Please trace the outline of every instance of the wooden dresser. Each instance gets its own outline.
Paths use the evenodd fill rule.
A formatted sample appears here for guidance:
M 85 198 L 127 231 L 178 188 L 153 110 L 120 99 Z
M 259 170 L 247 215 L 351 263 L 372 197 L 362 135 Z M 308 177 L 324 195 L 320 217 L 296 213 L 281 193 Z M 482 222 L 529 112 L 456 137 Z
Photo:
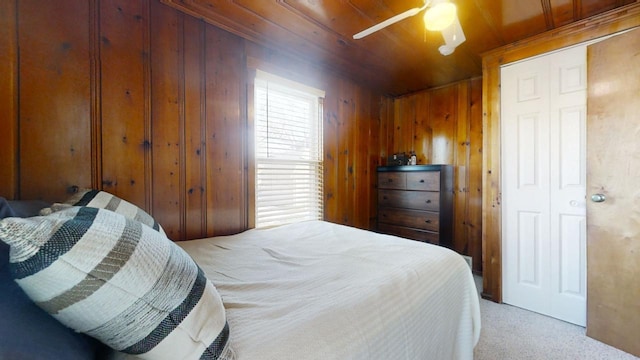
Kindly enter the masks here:
M 453 165 L 411 165 L 409 166 L 382 166 L 377 168 L 378 180 L 378 231 L 380 232 L 448 247 L 452 246 L 453 226 Z

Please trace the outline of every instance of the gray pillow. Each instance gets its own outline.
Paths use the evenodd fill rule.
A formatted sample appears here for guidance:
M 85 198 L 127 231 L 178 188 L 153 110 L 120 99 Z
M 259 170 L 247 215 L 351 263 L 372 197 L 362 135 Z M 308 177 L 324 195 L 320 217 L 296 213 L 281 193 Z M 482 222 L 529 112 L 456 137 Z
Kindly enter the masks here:
M 13 217 L 17 216 L 15 212 L 11 206 L 5 198 L 1 197 L 0 198 L 0 219 L 2 219 L 8 217 Z
M 11 207 L 15 213 L 17 217 L 30 217 L 39 215 L 40 210 L 46 207 L 50 206 L 50 203 L 40 200 L 9 200 L 8 203 Z
M 41 209 L 48 207 L 50 203 L 40 200 L 7 200 L 0 196 L 0 219 L 7 217 L 29 217 L 38 215 Z

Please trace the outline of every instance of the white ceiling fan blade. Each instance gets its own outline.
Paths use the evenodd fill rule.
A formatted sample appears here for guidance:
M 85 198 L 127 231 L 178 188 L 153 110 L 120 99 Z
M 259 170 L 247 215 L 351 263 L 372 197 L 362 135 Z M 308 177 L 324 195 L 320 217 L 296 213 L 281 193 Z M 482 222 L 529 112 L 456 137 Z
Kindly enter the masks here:
M 394 16 L 384 21 L 362 31 L 354 35 L 353 34 L 353 39 L 360 39 L 371 34 L 388 26 L 409 17 L 413 16 L 417 14 L 422 10 L 426 9 L 427 5 L 419 8 L 414 8 L 406 11 L 400 14 Z

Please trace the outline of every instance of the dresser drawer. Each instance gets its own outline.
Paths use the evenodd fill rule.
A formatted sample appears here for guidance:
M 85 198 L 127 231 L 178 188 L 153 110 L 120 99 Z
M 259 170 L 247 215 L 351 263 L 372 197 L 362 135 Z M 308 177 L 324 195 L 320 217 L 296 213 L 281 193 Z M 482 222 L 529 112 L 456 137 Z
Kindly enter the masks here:
M 440 192 L 389 190 L 385 189 L 378 191 L 378 202 L 379 206 L 388 207 L 403 208 L 438 212 L 440 206 Z
M 427 231 L 404 227 L 397 226 L 386 224 L 381 223 L 378 227 L 379 231 L 384 233 L 401 237 L 409 239 L 416 240 L 438 245 L 439 243 L 439 233 L 435 232 Z
M 409 190 L 440 191 L 440 171 L 433 171 L 431 172 L 408 172 L 406 180 L 406 189 Z
M 398 189 L 402 190 L 406 189 L 406 185 L 407 173 L 403 172 L 383 172 L 378 174 L 378 188 L 383 189 Z
M 423 211 L 389 208 L 379 208 L 379 222 L 398 226 L 402 226 L 438 232 L 439 230 L 439 213 Z

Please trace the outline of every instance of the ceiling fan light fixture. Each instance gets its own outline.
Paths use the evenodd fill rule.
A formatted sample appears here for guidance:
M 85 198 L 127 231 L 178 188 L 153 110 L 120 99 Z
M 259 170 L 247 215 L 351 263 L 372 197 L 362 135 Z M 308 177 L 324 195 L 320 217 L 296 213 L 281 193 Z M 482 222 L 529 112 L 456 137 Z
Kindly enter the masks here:
M 439 48 L 440 53 L 445 56 L 452 54 L 459 45 L 466 41 L 466 38 L 461 26 L 458 18 L 456 17 L 451 25 L 441 31 L 445 44 Z
M 446 28 L 452 24 L 455 19 L 457 15 L 456 5 L 447 1 L 440 1 L 428 9 L 427 10 L 424 15 L 424 20 L 426 29 L 432 31 L 440 31 Z

